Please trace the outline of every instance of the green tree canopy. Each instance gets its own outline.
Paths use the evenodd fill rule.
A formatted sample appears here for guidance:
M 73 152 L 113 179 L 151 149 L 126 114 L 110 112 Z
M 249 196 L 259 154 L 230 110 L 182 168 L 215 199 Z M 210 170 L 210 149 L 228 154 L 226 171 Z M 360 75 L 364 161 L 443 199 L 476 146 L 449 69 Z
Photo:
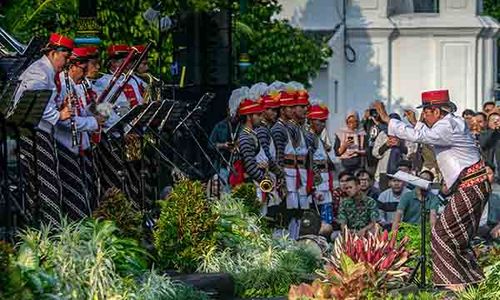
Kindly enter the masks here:
M 165 13 L 171 15 L 184 10 L 207 11 L 231 6 L 233 13 L 235 62 L 238 58 L 239 44 L 242 39 L 246 39 L 251 64 L 244 76 L 244 80 L 250 83 L 260 81 L 270 82 L 276 80 L 288 81 L 293 80 L 308 84 L 309 78 L 315 75 L 321 65 L 329 55 L 324 43 L 319 43 L 304 34 L 302 30 L 293 27 L 284 20 L 274 20 L 273 16 L 281 10 L 277 0 L 261 0 L 249 1 L 247 12 L 239 13 L 239 3 L 222 0 L 166 0 L 165 5 Z M 34 35 L 48 36 L 50 32 L 59 32 L 75 37 L 78 12 L 78 0 L 9 0 L 3 10 L 4 19 L 0 19 L 0 25 L 21 41 L 26 42 Z M 101 27 L 101 38 L 104 46 L 114 43 L 137 44 L 157 39 L 157 28 L 148 24 L 141 15 L 148 7 L 155 4 L 156 0 L 130 0 L 124 1 L 98 0 L 98 11 L 97 20 Z M 163 73 L 167 73 L 167 66 L 172 60 L 172 40 L 169 34 L 164 40 L 162 47 L 164 62 Z M 154 48 L 150 56 L 154 62 L 158 54 Z

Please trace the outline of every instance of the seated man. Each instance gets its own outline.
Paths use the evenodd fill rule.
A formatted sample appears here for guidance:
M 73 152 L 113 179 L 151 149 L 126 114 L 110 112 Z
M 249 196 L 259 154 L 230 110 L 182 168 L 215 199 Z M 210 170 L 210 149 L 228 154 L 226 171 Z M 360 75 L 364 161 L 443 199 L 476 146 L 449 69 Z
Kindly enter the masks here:
M 333 212 L 334 220 L 332 225 L 334 231 L 338 231 L 340 230 L 340 226 L 337 220 L 336 219 L 338 215 L 340 206 L 342 199 L 346 197 L 345 188 L 347 184 L 346 183 L 348 179 L 354 176 L 351 172 L 347 171 L 343 171 L 338 174 L 339 186 L 332 191 L 332 198 Z
M 352 230 L 356 230 L 359 235 L 363 235 L 369 231 L 373 230 L 376 222 L 379 217 L 376 201 L 371 198 L 365 196 L 361 191 L 359 181 L 356 177 L 352 176 L 345 181 L 345 190 L 347 197 L 343 199 L 340 205 L 338 217 L 337 219 L 343 229 L 346 227 Z
M 406 193 L 402 196 L 393 219 L 392 227 L 392 231 L 398 230 L 401 220 L 406 223 L 415 224 L 420 224 L 421 220 L 421 201 L 426 200 L 425 205 L 426 210 L 430 212 L 430 220 L 431 226 L 434 226 L 437 218 L 437 212 L 439 208 L 439 198 L 435 195 L 427 191 L 417 187 L 412 191 Z M 419 176 L 421 178 L 432 182 L 434 179 L 434 174 L 427 170 L 421 172 Z
M 379 196 L 377 202 L 380 217 L 379 222 L 384 229 L 390 230 L 391 228 L 392 221 L 396 212 L 401 199 L 402 195 L 408 192 L 405 186 L 406 185 L 403 181 L 393 178 L 389 178 L 389 188 L 382 192 Z
M 380 190 L 374 186 L 374 180 L 373 175 L 366 170 L 365 169 L 361 169 L 356 173 L 356 177 L 357 177 L 360 183 L 360 187 L 362 192 L 368 197 L 369 197 L 373 199 L 378 199 L 380 192 Z
M 487 240 L 500 238 L 500 195 L 492 192 L 485 206 L 481 219 L 478 234 Z M 495 172 L 495 167 L 487 162 L 486 167 L 489 182 L 493 185 Z

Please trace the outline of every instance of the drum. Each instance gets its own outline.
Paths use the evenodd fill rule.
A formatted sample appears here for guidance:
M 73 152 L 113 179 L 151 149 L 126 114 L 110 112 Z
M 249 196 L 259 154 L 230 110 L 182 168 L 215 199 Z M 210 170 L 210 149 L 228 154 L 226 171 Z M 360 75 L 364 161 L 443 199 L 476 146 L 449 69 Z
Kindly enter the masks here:
M 326 256 L 330 254 L 332 247 L 325 237 L 316 235 L 303 235 L 298 238 L 297 242 L 302 246 L 307 249 L 311 250 L 311 252 L 315 254 L 317 258 L 321 259 L 321 258 Z

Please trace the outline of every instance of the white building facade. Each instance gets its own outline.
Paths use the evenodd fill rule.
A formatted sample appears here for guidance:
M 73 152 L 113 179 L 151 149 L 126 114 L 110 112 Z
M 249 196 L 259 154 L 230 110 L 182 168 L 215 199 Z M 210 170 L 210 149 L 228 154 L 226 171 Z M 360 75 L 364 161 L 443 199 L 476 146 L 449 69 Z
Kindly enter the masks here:
M 307 31 L 334 33 L 328 43 L 334 52 L 328 63 L 313 81 L 311 93 L 319 97 L 329 105 L 331 112 L 330 131 L 344 124 L 343 119 L 347 112 L 356 110 L 361 114 L 371 102 L 378 99 L 384 101 L 391 111 L 401 112 L 401 108 L 414 107 L 420 103 L 420 93 L 425 90 L 447 88 L 460 112 L 466 108 L 480 109 L 483 102 L 493 100 L 497 79 L 497 40 L 499 32 L 499 23 L 492 18 L 482 15 L 482 0 L 346 0 L 345 14 L 343 7 L 344 0 L 281 0 L 282 10 L 280 17 L 289 19 L 291 24 Z

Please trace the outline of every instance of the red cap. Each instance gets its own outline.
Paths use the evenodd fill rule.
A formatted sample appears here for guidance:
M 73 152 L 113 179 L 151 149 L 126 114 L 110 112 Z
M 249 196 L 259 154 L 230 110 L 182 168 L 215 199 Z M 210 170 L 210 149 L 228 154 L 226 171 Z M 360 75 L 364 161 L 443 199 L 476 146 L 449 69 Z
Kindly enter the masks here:
M 261 113 L 265 110 L 264 109 L 263 105 L 259 102 L 254 101 L 249 99 L 244 99 L 240 104 L 238 110 L 238 114 L 241 115 L 247 115 L 252 114 Z
M 108 57 L 111 58 L 120 58 L 125 56 L 129 53 L 130 49 L 130 47 L 126 45 L 109 45 L 107 49 Z
M 307 115 L 307 118 L 313 120 L 327 120 L 329 115 L 329 111 L 327 106 L 323 105 L 313 105 L 309 107 Z
M 301 90 L 296 93 L 296 105 L 302 105 L 307 106 L 310 104 L 309 101 L 309 95 L 307 91 L 305 90 Z
M 279 100 L 280 106 L 295 106 L 296 104 L 296 100 L 295 95 L 286 91 L 281 91 Z
M 68 49 L 71 51 L 74 47 L 74 41 L 71 39 L 65 36 L 61 35 L 57 33 L 52 33 L 49 39 L 48 46 L 59 47 L 63 47 Z
M 140 54 L 143 54 L 141 53 L 145 50 L 146 46 L 144 45 L 137 45 L 130 47 L 134 49 Z
M 434 90 L 432 91 L 427 91 L 422 93 L 421 95 L 422 105 L 416 108 L 421 108 L 447 105 L 451 104 L 448 90 Z
M 99 48 L 95 46 L 89 46 L 85 47 L 87 51 L 87 56 L 90 58 L 94 58 L 98 57 L 99 52 Z
M 264 107 L 264 109 L 273 108 L 279 108 L 280 106 L 280 100 L 279 95 L 274 95 L 276 96 L 270 95 L 264 95 L 261 101 Z

